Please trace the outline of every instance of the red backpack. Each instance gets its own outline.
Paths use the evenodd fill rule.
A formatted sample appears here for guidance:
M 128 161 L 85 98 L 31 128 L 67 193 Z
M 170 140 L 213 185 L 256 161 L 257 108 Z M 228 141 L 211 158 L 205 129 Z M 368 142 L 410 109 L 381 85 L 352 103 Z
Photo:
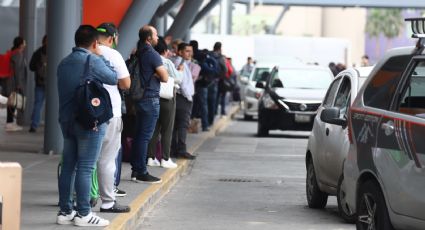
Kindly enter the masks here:
M 13 55 L 13 51 L 8 50 L 5 54 L 0 54 L 0 78 L 7 78 L 12 76 L 13 74 L 13 70 L 10 63 L 12 55 Z

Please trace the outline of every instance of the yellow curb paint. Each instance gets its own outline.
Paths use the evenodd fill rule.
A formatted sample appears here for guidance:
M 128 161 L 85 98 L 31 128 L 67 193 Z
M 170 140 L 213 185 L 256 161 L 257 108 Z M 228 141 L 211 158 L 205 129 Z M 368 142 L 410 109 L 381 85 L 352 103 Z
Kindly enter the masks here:
M 180 159 L 176 162 L 179 166 L 175 169 L 168 169 L 161 175 L 162 183 L 156 184 L 151 185 L 146 189 L 130 203 L 131 211 L 132 212 L 120 214 L 111 221 L 110 225 L 105 228 L 107 230 L 128 229 L 131 227 L 137 227 L 135 226 L 127 226 L 132 222 L 137 223 L 139 222 L 137 217 L 143 217 L 146 212 L 151 208 L 155 206 L 156 203 L 160 201 L 162 197 L 166 195 L 177 180 L 178 176 L 182 174 L 186 171 L 189 166 L 191 161 L 183 159 Z M 218 120 L 215 126 L 193 146 L 189 150 L 189 152 L 194 152 L 209 138 L 214 136 L 218 132 L 230 121 L 232 116 L 230 116 L 223 119 Z M 239 106 L 233 108 L 229 114 L 234 114 L 239 110 Z M 155 194 L 159 192 L 159 196 L 153 199 L 153 194 Z

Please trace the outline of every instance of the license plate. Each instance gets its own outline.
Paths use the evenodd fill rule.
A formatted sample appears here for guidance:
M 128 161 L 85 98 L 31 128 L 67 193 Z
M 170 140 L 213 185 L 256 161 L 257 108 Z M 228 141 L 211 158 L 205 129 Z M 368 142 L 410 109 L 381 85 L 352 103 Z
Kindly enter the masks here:
M 302 123 L 306 123 L 310 122 L 311 118 L 311 116 L 310 115 L 296 114 L 295 115 L 295 122 Z

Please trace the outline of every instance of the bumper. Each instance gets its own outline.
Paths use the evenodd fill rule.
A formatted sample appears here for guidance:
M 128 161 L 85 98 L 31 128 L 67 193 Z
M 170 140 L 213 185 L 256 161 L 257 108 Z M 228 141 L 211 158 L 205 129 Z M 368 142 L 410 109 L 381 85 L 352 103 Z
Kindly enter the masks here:
M 311 131 L 312 129 L 316 112 L 289 112 L 282 109 L 274 110 L 266 109 L 262 109 L 259 112 L 259 121 L 263 126 L 269 130 L 277 129 L 284 130 L 290 130 Z

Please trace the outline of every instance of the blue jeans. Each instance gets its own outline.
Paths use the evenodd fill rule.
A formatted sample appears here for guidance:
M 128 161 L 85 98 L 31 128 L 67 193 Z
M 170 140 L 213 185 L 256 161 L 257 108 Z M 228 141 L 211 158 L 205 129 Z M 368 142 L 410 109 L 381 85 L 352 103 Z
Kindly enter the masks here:
M 90 194 L 92 173 L 96 165 L 100 152 L 103 138 L 106 130 L 107 124 L 98 125 L 98 131 L 88 130 L 83 128 L 77 123 L 72 124 L 66 123 L 61 123 L 61 127 L 64 139 L 63 159 L 61 171 L 59 179 L 59 203 L 61 212 L 69 213 L 73 210 L 72 195 L 71 191 L 75 183 L 75 189 L 77 197 L 77 211 L 80 215 L 84 216 L 90 213 L 91 209 L 90 204 Z
M 35 88 L 34 103 L 31 120 L 32 118 L 31 127 L 33 128 L 37 128 L 39 125 L 41 117 L 41 111 L 45 98 L 45 89 L 44 87 L 36 86 Z
M 208 110 L 208 119 L 209 125 L 212 125 L 214 121 L 215 113 L 216 115 L 217 105 L 218 87 L 218 83 L 217 82 L 210 84 L 208 87 Z
M 149 98 L 140 100 L 136 104 L 137 113 L 136 128 L 136 133 L 134 139 L 133 139 L 131 159 L 132 170 L 138 174 L 146 174 L 147 172 L 146 164 L 147 158 L 148 145 L 151 139 L 159 116 L 159 112 L 160 106 L 159 98 Z
M 118 154 L 115 162 L 116 164 L 115 179 L 115 183 L 113 184 L 117 187 L 119 186 L 121 177 L 122 160 L 122 153 L 123 149 L 122 144 Z
M 204 87 L 200 88 L 199 89 L 199 95 L 200 111 L 202 127 L 204 129 L 208 128 L 209 124 L 208 115 L 209 117 L 208 104 L 208 88 Z

